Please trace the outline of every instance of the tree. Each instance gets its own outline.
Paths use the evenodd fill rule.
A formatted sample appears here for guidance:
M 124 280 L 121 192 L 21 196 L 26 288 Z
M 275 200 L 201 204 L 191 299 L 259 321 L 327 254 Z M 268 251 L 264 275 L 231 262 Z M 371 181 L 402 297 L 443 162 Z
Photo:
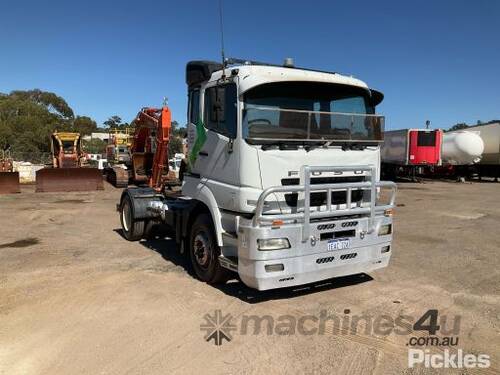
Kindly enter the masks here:
M 182 138 L 180 138 L 176 136 L 172 136 L 170 139 L 168 150 L 169 158 L 171 158 L 177 153 L 182 153 Z
M 86 116 L 79 116 L 75 117 L 72 109 L 64 99 L 54 93 L 36 89 L 25 91 L 13 91 L 9 94 L 0 94 L 0 148 L 4 149 L 9 147 L 17 160 L 35 161 L 40 160 L 42 155 L 50 153 L 50 144 L 49 137 L 55 131 L 79 131 L 85 135 L 96 127 L 95 121 Z
M 470 127 L 467 124 L 463 123 L 458 123 L 456 124 L 447 130 L 447 131 L 451 131 L 463 129 Z
M 177 153 L 183 153 L 183 140 L 185 136 L 186 132 L 186 127 L 180 127 L 177 121 L 173 120 L 171 123 L 171 136 L 169 146 L 169 157 L 173 157 Z
M 187 129 L 184 127 L 180 127 L 177 121 L 173 120 L 171 125 L 172 131 L 172 135 L 175 136 L 182 138 L 187 134 Z
M 115 115 L 110 117 L 103 123 L 103 124 L 109 128 L 120 128 L 122 121 L 121 117 Z
M 76 116 L 76 117 L 73 122 L 72 126 L 72 130 L 76 132 L 78 132 L 82 135 L 89 135 L 93 132 L 97 132 L 97 123 L 89 117 L 87 116 Z
M 40 89 L 33 89 L 35 90 L 21 91 L 19 90 L 10 92 L 12 93 L 9 95 L 15 99 L 28 100 L 40 105 L 46 107 L 49 112 L 60 116 L 66 119 L 70 119 L 74 117 L 73 111 L 67 103 L 62 97 L 58 96 L 54 93 L 41 91 Z
M 94 138 L 89 141 L 84 142 L 84 149 L 87 153 L 96 154 L 101 154 L 105 153 L 107 144 L 106 142 L 98 138 Z

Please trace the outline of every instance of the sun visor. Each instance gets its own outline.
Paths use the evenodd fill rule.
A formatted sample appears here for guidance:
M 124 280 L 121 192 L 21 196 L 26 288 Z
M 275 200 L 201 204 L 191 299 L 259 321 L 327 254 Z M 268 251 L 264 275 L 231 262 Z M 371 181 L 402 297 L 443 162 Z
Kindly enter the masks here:
M 384 94 L 381 92 L 374 89 L 369 89 L 372 101 L 372 104 L 375 106 L 379 105 L 383 100 L 384 98 Z

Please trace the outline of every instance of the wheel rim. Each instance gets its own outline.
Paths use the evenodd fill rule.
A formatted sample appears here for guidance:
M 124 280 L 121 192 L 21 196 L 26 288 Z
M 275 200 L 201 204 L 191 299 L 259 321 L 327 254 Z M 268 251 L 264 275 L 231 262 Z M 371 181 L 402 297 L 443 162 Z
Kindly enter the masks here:
M 122 213 L 122 221 L 124 230 L 127 232 L 129 231 L 130 215 L 130 207 L 127 201 L 125 201 L 123 206 Z
M 195 236 L 193 244 L 193 251 L 195 260 L 198 265 L 203 269 L 207 269 L 210 262 L 210 248 L 209 241 L 207 236 L 204 232 L 200 232 Z

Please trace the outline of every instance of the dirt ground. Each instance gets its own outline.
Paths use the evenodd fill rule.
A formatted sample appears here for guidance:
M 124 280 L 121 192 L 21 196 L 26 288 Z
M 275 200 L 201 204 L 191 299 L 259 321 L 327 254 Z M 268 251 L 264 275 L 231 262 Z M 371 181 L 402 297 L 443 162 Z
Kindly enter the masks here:
M 244 334 L 239 326 L 250 315 L 267 316 L 278 322 L 285 316 L 294 319 L 311 315 L 317 317 L 323 312 L 345 318 L 356 315 L 378 317 L 385 315 L 394 318 L 404 315 L 418 319 L 430 308 L 452 320 L 459 315 L 459 348 L 466 353 L 491 355 L 490 369 L 453 370 L 449 373 L 500 374 L 500 184 L 490 183 L 461 184 L 433 181 L 422 184 L 402 183 L 398 192 L 393 252 L 390 267 L 369 274 L 337 279 L 302 288 L 262 292 L 253 291 L 237 281 L 216 288 L 196 280 L 170 240 L 162 239 L 131 243 L 122 238 L 118 216 L 114 208 L 121 192 L 107 185 L 105 191 L 84 193 L 34 193 L 32 187 L 25 187 L 22 194 L 0 196 L 0 374 L 158 374 L 181 373 L 235 374 L 286 373 L 377 374 L 423 374 L 444 372 L 421 367 L 408 369 L 408 341 L 411 336 L 427 336 L 421 331 L 405 334 L 345 330 L 340 332 L 328 324 L 322 334 L 307 334 L 296 331 L 286 336 L 277 326 L 269 335 L 266 329 L 254 335 L 253 329 Z M 205 332 L 199 329 L 218 309 L 224 317 L 229 313 L 237 330 L 230 331 L 233 339 L 218 346 L 204 339 Z M 303 327 L 315 328 L 311 318 Z M 435 352 L 442 352 L 442 348 L 428 348 Z

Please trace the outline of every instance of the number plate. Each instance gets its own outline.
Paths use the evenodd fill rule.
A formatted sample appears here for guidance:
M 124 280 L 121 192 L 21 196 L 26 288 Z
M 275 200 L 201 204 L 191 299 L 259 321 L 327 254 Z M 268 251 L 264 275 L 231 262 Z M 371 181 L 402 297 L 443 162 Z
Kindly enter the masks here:
M 350 239 L 335 239 L 333 240 L 329 240 L 327 246 L 327 250 L 330 251 L 341 250 L 345 249 L 350 248 L 351 244 L 351 243 Z

